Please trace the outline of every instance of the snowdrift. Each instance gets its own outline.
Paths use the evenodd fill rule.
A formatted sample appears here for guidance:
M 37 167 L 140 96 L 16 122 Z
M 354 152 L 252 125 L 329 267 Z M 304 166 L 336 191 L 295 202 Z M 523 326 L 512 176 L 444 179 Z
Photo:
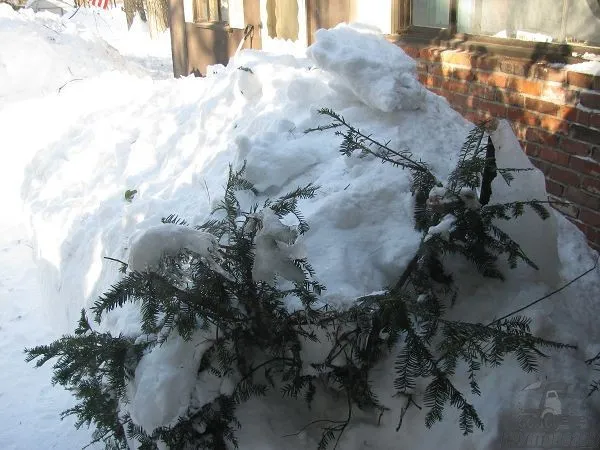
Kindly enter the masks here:
M 226 67 L 214 67 L 207 78 L 155 81 L 125 73 L 112 73 L 75 83 L 59 95 L 39 102 L 31 120 L 55 110 L 66 111 L 62 118 L 47 114 L 45 137 L 20 135 L 24 152 L 36 153 L 26 171 L 22 192 L 30 214 L 37 255 L 47 296 L 49 316 L 63 332 L 73 329 L 81 307 L 87 307 L 119 276 L 118 265 L 102 257 L 127 260 L 132 235 L 159 223 L 161 218 L 173 212 L 193 224 L 202 222 L 222 195 L 229 163 L 238 169 L 246 160 L 247 176 L 258 190 L 258 196 L 247 195 L 248 206 L 311 182 L 321 186 L 316 197 L 298 205 L 311 227 L 301 242 L 319 280 L 328 287 L 322 300 L 333 305 L 347 305 L 354 299 L 392 284 L 412 257 L 421 237 L 414 229 L 408 173 L 374 159 L 345 158 L 338 154 L 339 139 L 331 132 L 304 134 L 303 130 L 324 123 L 316 109 L 329 106 L 350 122 L 394 148 L 406 149 L 431 165 L 437 177 L 444 180 L 455 164 L 461 144 L 472 125 L 452 110 L 444 99 L 423 89 L 414 79 L 414 66 L 403 52 L 375 34 L 343 26 L 320 33 L 307 58 L 244 51 Z M 515 392 L 537 380 L 535 375 L 523 374 L 513 360 L 494 371 L 483 371 L 480 384 L 484 395 L 471 399 L 488 428 L 462 438 L 454 410 L 446 409 L 446 420 L 428 431 L 418 410 L 410 409 L 399 432 L 395 432 L 401 401 L 393 398 L 393 362 L 390 358 L 374 375 L 374 388 L 391 411 L 383 415 L 380 426 L 373 417 L 357 417 L 339 445 L 344 449 L 434 449 L 497 449 L 503 441 L 498 429 L 500 411 L 511 411 Z M 587 383 L 592 373 L 583 361 L 595 354 L 587 344 L 600 341 L 600 331 L 595 321 L 600 311 L 600 274 L 596 272 L 528 311 L 540 336 L 580 344 L 579 351 L 559 353 L 543 363 L 539 376 L 567 382 Z M 187 347 L 200 342 L 185 343 L 175 338 L 145 357 L 137 368 L 129 412 L 147 427 L 172 423 L 191 399 L 208 399 L 228 388 L 208 379 L 195 383 L 197 359 Z M 327 410 L 327 405 L 316 405 L 312 415 L 302 403 L 283 402 L 277 394 L 241 405 L 239 437 L 242 449 L 316 448 L 320 431 L 309 429 L 291 437 L 317 415 L 335 420 L 344 416 L 344 410 Z M 507 271 L 506 283 L 472 277 L 467 263 L 459 260 L 447 262 L 461 289 L 459 301 L 450 314 L 470 321 L 487 322 L 544 295 L 551 289 L 529 268 Z M 593 265 L 593 254 L 578 229 L 556 214 L 559 264 L 553 269 L 566 281 Z M 135 308 L 129 307 L 108 314 L 101 329 L 127 334 L 139 333 L 139 317 Z M 538 228 L 520 227 L 518 238 L 524 242 L 539 239 Z M 556 242 L 544 242 L 538 246 L 539 258 L 550 257 Z M 138 190 L 130 203 L 124 199 L 124 192 Z M 524 186 L 518 193 L 529 199 Z M 7 131 L 14 139 L 18 130 Z
M 97 10 L 84 8 L 78 11 L 76 20 L 71 20 L 71 12 L 62 17 L 46 12 L 35 14 L 31 9 L 23 9 L 16 13 L 8 4 L 0 4 L 0 89 L 0 101 L 4 102 L 47 94 L 55 94 L 67 84 L 96 76 L 104 72 L 116 71 L 134 74 L 139 77 L 147 76 L 149 67 L 153 74 L 163 73 L 165 78 L 172 67 L 160 62 L 157 56 L 162 48 L 169 46 L 168 35 L 163 36 L 150 46 L 146 45 L 143 37 L 133 40 L 128 40 L 124 50 L 117 51 L 111 43 L 120 47 L 127 33 L 125 22 L 120 11 L 114 10 L 109 14 L 99 15 Z M 135 54 L 136 46 L 146 48 L 146 53 L 140 56 L 139 52 L 133 57 L 125 58 L 122 53 Z M 135 22 L 134 27 L 145 27 L 141 23 Z M 105 36 L 109 42 L 100 37 Z

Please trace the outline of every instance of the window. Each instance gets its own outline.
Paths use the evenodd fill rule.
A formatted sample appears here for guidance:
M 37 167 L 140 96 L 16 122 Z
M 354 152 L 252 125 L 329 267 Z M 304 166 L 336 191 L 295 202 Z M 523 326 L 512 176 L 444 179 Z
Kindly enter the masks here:
M 409 3 L 400 1 L 406 6 L 400 6 L 400 22 L 415 27 L 447 29 L 453 34 L 457 32 L 475 35 L 489 36 L 497 38 L 509 38 L 528 41 L 555 43 L 569 43 L 596 46 L 600 45 L 600 0 L 413 0 Z
M 193 0 L 193 15 L 195 23 L 212 22 L 228 22 L 228 11 L 229 9 L 228 0 Z
M 299 32 L 299 23 L 298 16 L 299 10 L 297 0 L 267 0 L 266 6 L 267 8 L 267 24 L 268 34 L 270 38 L 274 38 L 287 39 L 293 41 L 298 40 Z

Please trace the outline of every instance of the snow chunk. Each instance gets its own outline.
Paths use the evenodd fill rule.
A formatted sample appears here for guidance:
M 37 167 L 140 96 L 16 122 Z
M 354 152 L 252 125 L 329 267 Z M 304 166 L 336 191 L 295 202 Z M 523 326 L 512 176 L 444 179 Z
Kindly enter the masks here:
M 321 29 L 316 32 L 316 41 L 306 52 L 318 67 L 333 74 L 365 104 L 372 108 L 387 112 L 398 110 L 412 110 L 419 109 L 424 105 L 426 93 L 416 78 L 416 62 L 397 46 L 385 40 L 383 36 L 372 29 L 355 25 L 341 24 L 330 30 Z
M 439 235 L 444 240 L 448 241 L 450 233 L 453 229 L 456 218 L 453 214 L 448 214 L 443 217 L 439 224 L 436 225 L 429 228 L 425 240 L 426 241 L 430 239 L 435 235 Z
M 128 387 L 128 396 L 131 402 L 126 406 L 134 422 L 139 425 L 148 433 L 161 426 L 171 426 L 175 424 L 178 418 L 186 413 L 197 381 L 197 372 L 202 355 L 211 344 L 210 340 L 206 339 L 205 332 L 197 332 L 190 341 L 186 341 L 177 334 L 173 334 L 160 346 L 155 347 L 151 352 L 143 356 L 136 368 L 134 379 Z
M 297 232 L 295 228 L 282 224 L 278 217 L 271 208 L 266 208 L 255 216 L 257 224 L 260 228 L 255 238 L 255 256 L 252 274 L 254 281 L 272 282 L 276 274 L 288 280 L 300 283 L 304 282 L 304 272 L 294 264 L 293 260 L 299 258 L 298 252 L 299 248 L 295 242 L 297 237 Z
M 467 208 L 473 210 L 479 209 L 481 206 L 478 199 L 477 194 L 472 188 L 462 187 L 458 195 L 464 203 Z
M 600 75 L 600 60 L 591 60 L 576 64 L 566 65 L 565 68 L 569 71 L 598 76 Z
M 533 166 L 523 151 L 507 120 L 500 120 L 495 130 L 489 134 L 496 150 L 496 160 L 498 168 L 529 169 L 529 171 L 514 173 L 514 178 L 509 187 L 502 177 L 498 176 L 493 180 L 491 203 L 500 203 L 535 200 L 546 201 L 548 197 L 545 187 L 545 178 L 541 171 Z M 523 215 L 513 220 L 507 221 L 499 221 L 496 225 L 514 239 L 521 247 L 525 253 L 539 268 L 539 277 L 551 286 L 559 281 L 558 269 L 559 265 L 557 242 L 556 220 L 553 214 L 547 220 L 543 220 L 534 212 L 527 207 Z
M 161 259 L 165 256 L 174 256 L 183 249 L 197 253 L 208 266 L 229 279 L 229 275 L 217 264 L 221 259 L 218 253 L 218 242 L 216 237 L 209 233 L 174 224 L 162 224 L 141 231 L 132 236 L 128 265 L 130 270 L 139 272 L 156 270 Z

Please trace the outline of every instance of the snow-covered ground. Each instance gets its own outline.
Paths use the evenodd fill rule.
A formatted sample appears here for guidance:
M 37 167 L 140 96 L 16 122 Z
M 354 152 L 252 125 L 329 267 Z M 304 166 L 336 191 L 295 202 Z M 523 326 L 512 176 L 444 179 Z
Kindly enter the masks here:
M 49 386 L 50 368 L 36 369 L 24 363 L 22 348 L 46 342 L 73 329 L 81 308 L 89 306 L 118 276 L 118 265 L 103 259 L 104 255 L 126 261 L 132 235 L 159 224 L 160 218 L 173 212 L 193 223 L 201 223 L 223 193 L 228 164 L 247 164 L 247 175 L 259 193 L 244 200 L 250 205 L 311 182 L 321 186 L 315 198 L 299 204 L 311 228 L 301 243 L 320 280 L 327 286 L 323 301 L 340 305 L 393 283 L 416 250 L 420 237 L 413 229 L 408 173 L 373 159 L 345 158 L 338 153 L 339 138 L 330 133 L 303 134 L 304 129 L 327 122 L 315 112 L 322 107 L 332 108 L 373 136 L 428 162 L 441 180 L 453 167 L 470 124 L 453 111 L 444 99 L 424 90 L 414 79 L 414 61 L 367 29 L 321 32 L 306 58 L 244 51 L 227 67 L 215 67 L 208 78 L 171 79 L 168 37 L 152 43 L 139 22 L 127 33 L 123 13 L 81 9 L 73 18 L 14 11 L 0 4 L 0 147 L 4 152 L 0 175 L 3 203 L 0 234 L 0 449 L 77 449 L 87 442 L 90 431 L 71 429 L 72 421 L 59 422 L 57 414 L 71 404 L 68 393 Z M 392 399 L 393 358 L 377 368 L 373 383 L 384 404 L 392 408 L 376 428 L 368 417 L 353 423 L 340 444 L 341 449 L 498 449 L 498 411 L 511 408 L 515 392 L 536 381 L 536 375 L 524 375 L 511 360 L 495 371 L 483 371 L 480 384 L 484 395 L 472 399 L 487 426 L 486 431 L 462 438 L 454 411 L 447 409 L 447 420 L 427 431 L 419 410 L 409 410 L 400 433 L 395 432 L 401 400 Z M 537 332 L 548 338 L 583 344 L 578 351 L 557 355 L 543 364 L 540 376 L 567 382 L 588 382 L 592 374 L 582 361 L 594 355 L 594 343 L 600 342 L 600 273 L 598 269 L 563 292 L 527 311 Z M 172 392 L 172 385 L 194 387 L 187 382 L 197 369 L 177 341 L 142 359 L 128 410 L 146 424 L 168 423 L 192 393 Z M 461 283 L 461 296 L 452 316 L 485 323 L 549 292 L 552 288 L 526 267 L 511 272 L 504 284 L 467 276 L 468 266 L 457 260 L 452 270 Z M 272 397 L 239 407 L 241 449 L 316 448 L 318 429 L 287 438 L 312 419 L 303 405 L 291 406 Z M 569 280 L 593 265 L 594 257 L 579 230 L 557 214 L 558 242 L 546 241 L 539 247 L 558 248 L 560 281 Z M 101 328 L 126 333 L 138 333 L 138 314 L 133 306 L 108 314 Z M 524 243 L 540 238 L 539 228 L 517 230 Z M 343 417 L 343 410 L 321 411 L 333 420 Z M 124 201 L 125 191 L 138 190 L 131 202 Z
M 105 80 L 107 90 L 122 76 L 133 73 L 143 82 L 151 78 L 171 78 L 170 42 L 167 33 L 161 40 L 151 41 L 142 24 L 135 22 L 131 33 L 127 32 L 124 15 L 117 11 L 81 10 L 69 20 L 72 11 L 61 19 L 51 13 L 35 14 L 28 9 L 15 14 L 7 4 L 0 4 L 0 137 L 3 161 L 0 165 L 0 187 L 2 202 L 0 217 L 0 424 L 0 448 L 4 450 L 80 449 L 90 441 L 90 430 L 74 428 L 74 418 L 59 419 L 60 412 L 73 406 L 72 396 L 61 388 L 51 386 L 51 366 L 32 370 L 32 364 L 25 363 L 23 348 L 51 342 L 65 331 L 50 320 L 47 311 L 53 307 L 47 303 L 46 290 L 40 286 L 29 219 L 24 213 L 21 190 L 25 168 L 37 149 L 43 148 L 56 133 L 55 122 L 62 123 L 77 119 L 80 110 L 69 113 L 53 101 L 62 87 L 60 95 L 79 82 L 101 85 Z

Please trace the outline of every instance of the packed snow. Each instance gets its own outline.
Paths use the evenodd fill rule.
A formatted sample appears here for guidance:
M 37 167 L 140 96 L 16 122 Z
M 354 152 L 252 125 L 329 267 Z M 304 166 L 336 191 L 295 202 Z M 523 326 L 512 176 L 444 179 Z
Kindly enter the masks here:
M 373 158 L 344 157 L 339 154 L 339 139 L 333 131 L 304 134 L 305 129 L 328 123 L 316 110 L 328 106 L 365 132 L 428 163 L 439 179 L 445 179 L 453 168 L 471 124 L 455 113 L 444 99 L 422 88 L 415 78 L 414 61 L 369 28 L 342 26 L 320 33 L 305 57 L 242 50 L 228 66 L 213 67 L 206 78 L 166 79 L 168 45 L 150 43 L 142 28 L 126 33 L 123 13 L 82 10 L 71 19 L 14 10 L 0 3 L 0 147 L 9 150 L 1 168 L 3 193 L 11 199 L 2 221 L 0 286 L 2 399 L 0 449 L 80 449 L 92 431 L 71 429 L 72 420 L 60 423 L 58 413 L 71 405 L 68 393 L 49 386 L 50 367 L 35 370 L 23 362 L 22 347 L 43 344 L 74 329 L 81 307 L 87 308 L 120 276 L 119 265 L 104 256 L 146 267 L 154 263 L 157 255 L 181 245 L 210 259 L 212 240 L 190 231 L 166 241 L 161 218 L 173 213 L 193 224 L 201 224 L 222 197 L 230 163 L 237 169 L 246 163 L 246 174 L 258 193 L 245 192 L 241 204 L 258 204 L 309 183 L 321 186 L 315 197 L 298 204 L 311 229 L 298 239 L 267 210 L 255 218 L 262 228 L 257 254 L 279 252 L 278 264 L 259 264 L 255 277 L 270 279 L 278 266 L 281 276 L 294 280 L 297 274 L 283 264 L 296 251 L 307 257 L 326 289 L 321 301 L 340 306 L 393 284 L 418 247 L 421 237 L 413 228 L 409 173 Z M 487 429 L 463 438 L 454 409 L 446 408 L 445 421 L 426 429 L 421 411 L 409 409 L 399 432 L 395 432 L 402 399 L 393 398 L 394 358 L 384 361 L 373 373 L 373 386 L 383 403 L 392 409 L 380 418 L 359 414 L 344 435 L 339 449 L 497 449 L 503 438 L 499 431 L 499 412 L 512 408 L 515 392 L 545 377 L 569 383 L 588 383 L 594 374 L 584 363 L 600 340 L 600 272 L 596 270 L 556 295 L 525 311 L 534 321 L 534 331 L 544 337 L 581 345 L 577 351 L 556 353 L 542 362 L 540 374 L 524 374 L 512 359 L 499 369 L 481 371 L 480 385 L 484 395 L 471 398 Z M 595 255 L 578 229 L 557 213 L 553 222 L 522 224 L 511 232 L 523 245 L 531 244 L 532 260 L 554 271 L 554 277 L 540 277 L 528 266 L 507 273 L 506 283 L 473 277 L 470 265 L 457 257 L 446 262 L 461 289 L 459 299 L 449 315 L 485 324 L 541 296 L 593 266 Z M 200 337 L 187 342 L 175 335 L 141 359 L 129 389 L 130 403 L 125 406 L 135 421 L 147 430 L 174 423 L 190 404 L 201 405 L 232 388 L 232 380 L 195 379 L 203 347 Z M 345 410 L 320 399 L 309 412 L 304 404 L 284 401 L 276 392 L 238 407 L 240 449 L 315 449 L 321 432 L 315 426 L 296 433 L 314 418 L 344 419 Z M 494 201 L 544 197 L 540 172 L 521 172 L 504 192 L 496 180 Z M 139 313 L 134 304 L 109 312 L 100 326 L 103 331 L 139 336 Z M 514 168 L 528 163 L 505 123 L 493 134 L 501 163 Z M 322 347 L 304 347 L 307 359 L 318 361 Z M 123 193 L 135 189 L 138 193 L 128 203 Z M 457 387 L 470 392 L 466 377 Z M 119 31 L 101 27 L 106 20 Z
M 570 71 L 591 75 L 596 76 L 600 76 L 600 61 L 596 60 L 586 61 L 581 63 L 566 65 L 565 68 Z

